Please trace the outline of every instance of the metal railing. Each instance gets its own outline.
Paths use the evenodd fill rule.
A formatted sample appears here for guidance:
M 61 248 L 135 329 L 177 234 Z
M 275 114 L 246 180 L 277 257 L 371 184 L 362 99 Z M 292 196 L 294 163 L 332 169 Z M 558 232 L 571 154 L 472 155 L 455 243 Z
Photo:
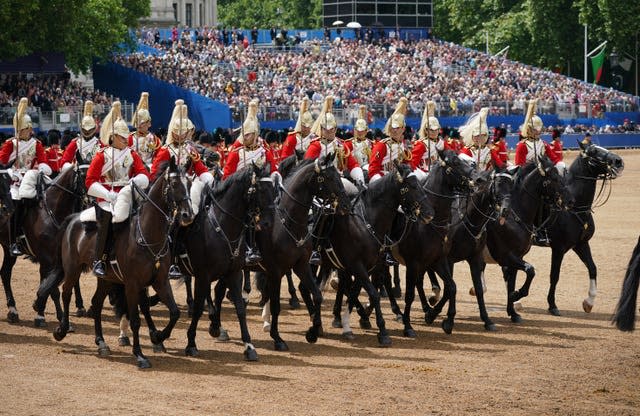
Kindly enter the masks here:
M 66 106 L 53 111 L 43 111 L 39 108 L 35 107 L 29 107 L 27 111 L 32 120 L 33 126 L 42 130 L 56 129 L 60 130 L 71 129 L 79 129 L 83 115 L 83 107 L 79 106 Z M 17 109 L 16 107 L 0 107 L 0 127 L 12 127 L 13 117 Z M 110 109 L 109 105 L 96 104 L 94 108 L 93 115 L 98 122 L 103 119 L 108 113 Z M 134 110 L 134 103 L 122 102 L 122 115 L 127 123 L 131 121 Z

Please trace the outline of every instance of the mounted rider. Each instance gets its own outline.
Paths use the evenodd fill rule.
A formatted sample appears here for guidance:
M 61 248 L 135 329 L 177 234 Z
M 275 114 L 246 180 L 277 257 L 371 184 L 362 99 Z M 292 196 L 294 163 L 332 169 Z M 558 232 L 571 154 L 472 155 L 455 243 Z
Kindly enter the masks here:
M 98 277 L 106 277 L 106 267 L 105 262 L 108 258 L 110 249 L 107 249 L 107 242 L 112 240 L 111 233 L 113 224 L 124 223 L 129 217 L 133 197 L 131 183 L 142 189 L 146 189 L 149 184 L 148 172 L 140 156 L 128 146 L 129 129 L 121 114 L 121 103 L 116 100 L 103 122 L 100 133 L 100 140 L 104 146 L 93 158 L 89 167 L 85 183 L 87 188 L 87 194 L 97 198 L 97 204 L 95 208 L 95 215 L 97 227 L 95 258 L 93 266 L 93 273 Z
M 237 172 L 249 167 L 253 163 L 260 167 L 266 164 L 270 165 L 271 178 L 277 186 L 281 179 L 280 175 L 277 171 L 277 167 L 271 151 L 265 147 L 263 141 L 259 137 L 260 131 L 258 117 L 257 118 L 259 101 L 254 98 L 249 104 L 247 115 L 240 129 L 240 136 L 234 144 L 227 157 L 224 167 L 224 171 L 223 180 Z M 250 267 L 258 265 L 262 261 L 262 257 L 256 244 L 255 237 L 255 230 L 252 225 L 248 231 L 248 249 L 245 256 L 245 264 Z
M 14 202 L 15 207 L 10 226 L 10 238 L 11 242 L 9 254 L 14 257 L 24 254 L 17 242 L 25 239 L 22 228 L 27 209 L 36 196 L 36 185 L 40 171 L 46 175 L 51 175 L 52 171 L 48 164 L 44 148 L 41 142 L 34 137 L 31 118 L 27 113 L 28 99 L 23 97 L 19 103 L 17 111 L 13 119 L 13 125 L 15 132 L 15 136 L 5 142 L 0 150 L 0 163 L 7 165 L 13 163 L 9 171 L 13 181 L 10 189 L 11 197 Z
M 149 92 L 142 92 L 140 99 L 131 123 L 136 130 L 129 136 L 128 141 L 129 146 L 137 152 L 147 167 L 151 166 L 154 160 L 155 154 L 162 144 L 160 138 L 149 131 L 151 124 L 151 119 L 149 109 Z
M 104 146 L 96 134 L 97 126 L 93 114 L 94 103 L 90 100 L 86 100 L 84 107 L 83 117 L 81 123 L 81 130 L 79 135 L 69 143 L 64 152 L 61 162 L 63 171 L 73 166 L 77 161 L 77 155 L 82 158 L 83 165 L 77 166 L 82 169 L 88 169 L 89 165 L 94 157 Z
M 310 131 L 314 124 L 313 116 L 309 110 L 309 103 L 310 101 L 308 97 L 304 97 L 301 101 L 299 114 L 294 131 L 288 134 L 283 144 L 278 161 L 279 162 L 294 154 L 296 150 L 306 152 L 314 136 Z
M 494 128 L 494 133 L 493 144 L 497 147 L 500 160 L 503 162 L 505 166 L 509 166 L 511 163 L 509 160 L 508 151 L 506 141 L 506 136 L 507 132 L 504 127 Z
M 387 137 L 374 144 L 369 162 L 369 169 L 368 173 L 370 182 L 377 180 L 386 174 L 395 171 L 394 161 L 402 162 L 411 161 L 411 153 L 407 151 L 403 143 L 406 124 L 405 119 L 407 111 L 408 102 L 407 98 L 402 97 L 399 101 L 394 112 L 388 120 L 383 130 L 383 132 Z
M 156 150 L 152 163 L 150 175 L 153 181 L 158 174 L 162 165 L 167 162 L 173 157 L 177 165 L 183 169 L 189 168 L 186 172 L 188 176 L 195 177 L 191 184 L 190 195 L 191 203 L 194 216 L 198 214 L 203 190 L 205 186 L 213 183 L 213 176 L 202 161 L 199 153 L 195 145 L 191 140 L 195 131 L 195 127 L 188 116 L 188 108 L 182 99 L 177 99 L 175 103 L 167 134 L 165 145 Z M 173 279 L 183 277 L 175 258 L 169 268 L 169 277 Z M 172 250 L 175 255 L 177 251 L 172 245 Z
M 490 108 L 484 107 L 477 113 L 473 114 L 459 130 L 465 144 L 461 152 L 471 158 L 476 165 L 476 170 L 483 171 L 493 169 L 494 167 L 501 168 L 506 166 L 500 157 L 499 148 L 492 144 L 488 144 L 489 136 L 488 126 L 486 120 Z
M 353 133 L 353 137 L 344 141 L 344 147 L 353 154 L 354 158 L 363 169 L 363 173 L 368 171 L 368 165 L 372 150 L 372 142 L 367 136 L 369 129 L 366 119 L 367 118 L 366 105 L 359 105 L 358 118 L 355 123 Z M 364 175 L 368 178 L 368 173 Z
M 439 138 L 440 125 L 438 120 L 435 116 L 436 103 L 432 101 L 428 101 L 424 110 L 419 133 L 419 138 L 413 145 L 411 156 L 409 163 L 412 168 L 420 177 L 429 172 L 431 165 L 439 159 L 438 151 L 444 150 L 445 146 L 445 141 Z
M 336 155 L 334 163 L 339 172 L 344 173 L 348 172 L 349 175 L 359 189 L 363 189 L 365 185 L 364 173 L 352 153 L 344 144 L 342 140 L 336 138 L 337 124 L 336 120 L 332 112 L 334 97 L 330 95 L 325 98 L 322 109 L 311 130 L 312 134 L 316 137 L 311 143 L 305 154 L 304 158 L 310 160 L 314 160 L 322 156 L 325 157 L 332 153 Z M 309 263 L 313 265 L 317 265 L 321 264 L 321 242 L 324 240 L 320 238 L 309 259 Z M 348 187 L 354 186 L 345 179 L 343 179 L 343 183 Z

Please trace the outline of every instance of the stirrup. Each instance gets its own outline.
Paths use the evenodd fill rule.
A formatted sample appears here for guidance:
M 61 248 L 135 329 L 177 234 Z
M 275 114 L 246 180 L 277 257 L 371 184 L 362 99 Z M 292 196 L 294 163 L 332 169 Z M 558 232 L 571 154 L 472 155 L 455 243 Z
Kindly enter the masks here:
M 95 276 L 100 277 L 102 277 L 101 278 L 106 276 L 105 265 L 104 261 L 100 260 L 96 260 L 93 265 L 92 270 Z
M 20 248 L 20 247 L 17 242 L 15 242 L 10 245 L 10 255 L 14 257 L 17 257 L 23 255 L 23 253 Z
M 183 277 L 183 275 L 179 267 L 179 266 L 174 263 L 170 265 L 169 269 L 168 274 L 169 279 L 179 279 Z
M 257 249 L 249 248 L 246 254 L 245 259 L 245 265 L 249 267 L 257 266 L 262 260 L 262 256 L 261 255 Z
M 394 266 L 399 264 L 390 252 L 386 252 L 385 255 L 385 264 L 388 266 Z
M 541 246 L 549 247 L 551 243 L 551 242 L 546 232 L 537 232 L 535 235 L 535 241 L 536 245 Z
M 313 250 L 308 261 L 310 265 L 320 266 L 322 263 L 322 259 L 321 255 L 319 251 Z

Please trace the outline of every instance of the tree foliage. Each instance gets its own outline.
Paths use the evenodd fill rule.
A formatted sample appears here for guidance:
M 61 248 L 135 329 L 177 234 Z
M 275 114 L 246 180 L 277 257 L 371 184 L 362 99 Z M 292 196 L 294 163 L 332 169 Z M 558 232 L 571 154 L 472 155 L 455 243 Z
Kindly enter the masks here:
M 118 45 L 128 41 L 128 28 L 136 26 L 139 18 L 150 14 L 150 2 L 146 0 L 5 0 L 5 4 L 0 9 L 0 24 L 3 29 L 0 33 L 0 59 L 9 60 L 28 55 L 35 52 L 50 51 L 64 53 L 67 66 L 75 71 L 82 72 L 88 69 L 95 57 L 106 58 Z
M 255 26 L 261 28 L 281 27 L 286 28 L 313 28 L 320 27 L 321 19 L 321 0 L 263 0 L 259 1 L 251 0 L 222 0 L 218 2 L 219 19 L 222 26 L 244 28 L 251 28 Z

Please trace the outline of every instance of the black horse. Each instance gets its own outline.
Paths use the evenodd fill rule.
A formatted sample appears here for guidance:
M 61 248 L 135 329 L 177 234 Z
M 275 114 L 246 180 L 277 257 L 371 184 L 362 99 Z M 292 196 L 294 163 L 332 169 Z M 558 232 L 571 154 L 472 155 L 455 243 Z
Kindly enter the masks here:
M 419 224 L 411 228 L 406 237 L 393 250 L 394 255 L 401 263 L 406 265 L 405 309 L 402 315 L 405 336 L 410 337 L 417 336 L 410 323 L 410 310 L 415 297 L 415 288 L 418 281 L 428 268 L 435 270 L 444 282 L 444 297 L 435 305 L 434 309 L 428 308 L 425 319 L 431 323 L 444 306 L 444 302 L 449 301 L 447 317 L 442 323 L 442 327 L 446 333 L 451 333 L 454 325 L 456 288 L 449 269 L 447 255 L 451 246 L 450 234 L 451 206 L 457 193 L 469 193 L 475 186 L 472 179 L 475 171 L 472 165 L 460 158 L 451 149 L 440 152 L 440 162 L 433 165 L 424 185 L 425 190 L 429 196 L 429 202 L 435 210 L 435 216 L 429 224 Z M 383 276 L 392 305 L 396 301 L 390 289 L 389 273 Z M 402 227 L 395 224 L 395 235 L 400 235 Z
M 485 253 L 485 260 L 496 262 L 501 266 L 504 279 L 507 285 L 507 312 L 513 323 L 521 322 L 522 318 L 515 310 L 513 303 L 527 296 L 535 273 L 534 267 L 522 259 L 530 250 L 536 231 L 534 223 L 540 208 L 545 204 L 549 206 L 556 206 L 564 209 L 573 206 L 573 197 L 566 188 L 564 179 L 547 157 L 541 157 L 537 160 L 521 167 L 517 175 L 511 195 L 511 208 L 505 222 L 490 222 L 487 227 L 487 245 L 488 253 Z M 526 275 L 525 281 L 520 289 L 515 290 L 517 270 L 525 271 Z M 475 288 L 477 293 L 482 288 Z
M 428 224 L 434 216 L 434 210 L 428 200 L 428 196 L 409 166 L 405 164 L 395 164 L 396 172 L 386 174 L 380 179 L 369 184 L 369 188 L 360 194 L 351 214 L 345 217 L 336 217 L 329 236 L 330 246 L 323 251 L 323 264 L 332 264 L 338 271 L 339 281 L 339 292 L 351 287 L 347 312 L 351 312 L 361 287 L 367 292 L 371 307 L 376 312 L 376 323 L 379 330 L 377 337 L 380 346 L 385 347 L 390 346 L 391 342 L 380 307 L 380 294 L 369 278 L 370 272 L 378 265 L 384 263 L 384 253 L 393 246 L 400 244 L 411 234 L 417 223 Z M 400 215 L 404 224 L 403 232 L 398 236 L 395 242 L 391 243 L 389 239 L 394 219 L 398 213 L 398 207 L 402 210 Z M 342 317 L 343 334 L 349 339 L 353 338 L 349 324 L 349 313 L 344 313 Z M 356 279 L 351 286 L 351 276 Z M 339 301 L 340 295 L 335 300 Z
M 224 286 L 230 290 L 230 297 L 235 306 L 245 347 L 244 355 L 247 360 L 254 361 L 258 358 L 247 328 L 245 303 L 242 298 L 243 271 L 246 246 L 245 236 L 248 228 L 252 222 L 256 229 L 270 229 L 273 225 L 275 192 L 268 169 L 251 166 L 218 183 L 213 191 L 209 192 L 211 200 L 208 210 L 199 215 L 194 223 L 184 231 L 184 242 L 187 248 L 188 262 L 195 278 L 194 301 L 192 320 L 187 332 L 188 342 L 185 353 L 190 356 L 198 355 L 195 340 L 197 325 L 203 311 L 205 299 L 210 296 L 212 280 L 224 279 Z M 212 319 L 211 334 L 217 337 L 220 333 L 220 313 L 222 296 L 215 297 L 214 314 L 209 314 Z
M 622 331 L 633 331 L 635 328 L 637 297 L 638 288 L 640 284 L 640 236 L 634 249 L 626 272 L 621 291 L 621 295 L 614 314 L 613 321 L 618 329 Z
M 74 166 L 57 176 L 49 185 L 45 185 L 43 175 L 39 178 L 37 188 L 38 199 L 31 201 L 22 201 L 27 204 L 23 227 L 25 238 L 23 245 L 28 259 L 40 263 L 39 271 L 41 284 L 51 274 L 59 273 L 55 278 L 59 282 L 62 278 L 61 272 L 57 266 L 59 262 L 61 225 L 67 216 L 82 209 L 86 194 L 84 182 L 85 173 Z M 59 288 L 55 286 L 45 293 L 39 293 L 33 307 L 37 314 L 34 320 L 34 324 L 37 328 L 46 326 L 44 314 L 47 298 L 51 297 L 55 306 L 58 320 L 62 319 L 62 308 L 60 304 Z M 12 268 L 16 261 L 15 257 L 5 256 L 3 260 L 2 276 L 5 289 L 10 288 Z M 78 284 L 74 289 L 76 294 L 76 305 L 80 311 L 77 315 L 82 316 L 84 307 Z M 8 234 L 7 239 L 3 238 L 2 245 L 9 247 Z M 15 315 L 10 317 L 10 321 L 19 319 L 16 310 Z
M 308 228 L 309 212 L 315 197 L 323 208 L 323 214 L 337 218 L 345 216 L 349 210 L 349 201 L 338 171 L 334 166 L 335 153 L 313 161 L 303 161 L 285 181 L 280 200 L 276 208 L 276 219 L 271 230 L 265 230 L 257 233 L 257 241 L 264 258 L 259 267 L 266 275 L 265 290 L 268 296 L 268 301 L 263 308 L 264 330 L 268 329 L 273 340 L 275 351 L 288 351 L 288 346 L 279 334 L 278 321 L 280 310 L 280 299 L 281 277 L 291 268 L 301 280 L 301 286 L 312 292 L 313 300 L 303 293 L 303 297 L 313 321 L 312 327 L 306 333 L 307 342 L 315 342 L 322 331 L 321 312 L 322 295 L 313 278 L 308 261 L 312 250 L 311 238 L 315 230 Z
M 175 223 L 185 227 L 194 220 L 190 202 L 187 179 L 184 170 L 176 165 L 173 157 L 151 186 L 148 195 L 136 188 L 143 200 L 137 213 L 125 223 L 114 227 L 112 258 L 107 276 L 97 280 L 97 288 L 92 300 L 96 340 L 99 355 L 109 355 L 109 349 L 103 337 L 101 315 L 104 300 L 113 284 L 120 284 L 124 286 L 133 339 L 133 353 L 140 368 L 148 368 L 152 365 L 142 352 L 139 341 L 140 318 L 138 310 L 140 306 L 149 327 L 151 342 L 159 346 L 169 336 L 179 317 L 180 313 L 174 299 L 168 277 L 168 270 L 171 260 L 168 254 L 170 229 Z M 83 224 L 79 213 L 66 218 L 61 249 L 61 265 L 64 271 L 63 290 L 62 294 L 64 313 L 61 323 L 53 332 L 54 338 L 59 341 L 65 337 L 69 328 L 69 306 L 72 289 L 79 279 L 81 274 L 92 262 L 95 257 L 95 238 L 96 232 L 91 223 Z M 151 285 L 169 310 L 169 323 L 163 331 L 157 331 L 151 317 L 146 288 Z
M 510 209 L 513 178 L 504 168 L 483 172 L 476 179 L 479 188 L 469 197 L 458 199 L 454 205 L 452 216 L 460 219 L 452 224 L 450 234 L 451 248 L 448 254 L 449 267 L 453 276 L 454 264 L 461 261 L 466 261 L 469 265 L 481 318 L 486 330 L 496 330 L 495 325 L 488 316 L 485 305 L 482 287 L 482 277 L 484 265 L 483 254 L 486 245 L 487 227 L 489 223 L 497 221 L 504 223 Z M 433 304 L 440 300 L 426 299 L 422 282 L 420 281 L 417 286 L 418 291 L 424 310 L 428 302 Z
M 9 234 L 11 217 L 14 211 L 14 204 L 10 194 L 10 190 L 12 179 L 8 170 L 8 166 L 0 165 L 0 242 L 4 253 L 9 253 L 9 247 L 10 243 Z M 0 274 L 5 292 L 8 310 L 7 319 L 9 323 L 15 323 L 19 321 L 19 317 L 11 285 L 11 270 L 17 258 L 5 254 L 3 257 L 2 267 L 0 269 Z
M 588 296 L 583 301 L 583 308 L 585 312 L 591 312 L 597 292 L 597 270 L 591 252 L 589 242 L 595 231 L 594 221 L 592 211 L 598 180 L 603 180 L 602 192 L 606 184 L 621 174 L 624 168 L 624 164 L 622 158 L 616 154 L 594 144 L 586 145 L 579 142 L 581 153 L 570 166 L 566 179 L 567 188 L 576 201 L 574 207 L 568 211 L 564 210 L 555 210 L 546 224 L 546 228 L 550 241 L 552 252 L 550 275 L 550 286 L 547 298 L 550 313 L 556 316 L 560 315 L 555 299 L 556 287 L 559 280 L 561 265 L 565 254 L 570 250 L 574 251 L 587 268 L 590 282 Z

